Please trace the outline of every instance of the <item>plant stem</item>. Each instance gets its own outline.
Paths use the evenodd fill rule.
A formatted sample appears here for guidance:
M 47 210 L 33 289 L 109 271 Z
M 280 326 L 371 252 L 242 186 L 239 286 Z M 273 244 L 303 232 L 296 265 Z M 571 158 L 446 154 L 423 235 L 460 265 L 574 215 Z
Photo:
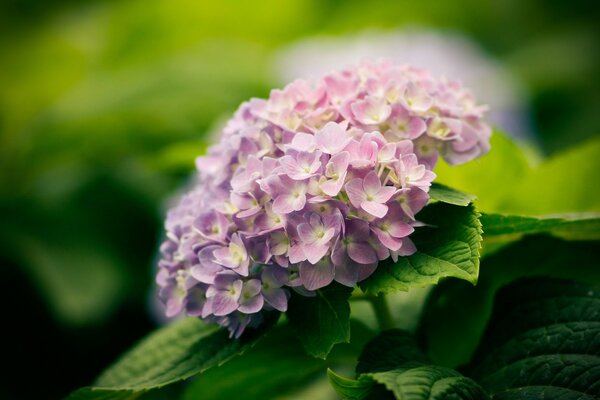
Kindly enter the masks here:
M 394 322 L 385 295 L 381 294 L 380 295 L 371 297 L 371 303 L 377 320 L 379 324 L 381 330 L 390 329 L 394 327 Z

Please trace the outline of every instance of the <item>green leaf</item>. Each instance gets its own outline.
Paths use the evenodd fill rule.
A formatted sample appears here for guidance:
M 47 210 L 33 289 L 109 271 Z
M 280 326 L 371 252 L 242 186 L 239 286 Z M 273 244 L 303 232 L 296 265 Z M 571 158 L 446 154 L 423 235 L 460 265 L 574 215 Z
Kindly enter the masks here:
M 600 166 L 600 138 L 595 138 L 567 150 L 547 160 L 515 183 L 510 192 L 517 195 L 512 195 L 512 202 L 506 203 L 506 211 L 535 215 L 576 212 L 600 212 L 600 186 L 595 184 Z
M 476 399 L 481 400 L 488 397 L 483 390 L 472 380 L 451 369 L 431 364 L 427 357 L 418 347 L 413 335 L 405 331 L 395 329 L 382 332 L 368 343 L 364 348 L 359 360 L 356 372 L 360 374 L 357 380 L 346 378 L 329 371 L 330 380 L 337 393 L 344 399 L 377 399 L 386 398 L 393 394 L 394 398 L 415 400 L 424 399 L 444 399 L 448 398 L 463 399 Z M 391 393 L 384 393 L 384 389 Z
M 236 358 L 219 368 L 212 369 L 194 379 L 193 383 L 187 388 L 183 400 L 201 399 L 205 400 L 232 399 L 237 397 L 242 393 L 245 400 L 274 398 L 278 395 L 282 395 L 300 387 L 325 370 L 325 361 L 307 355 L 295 334 L 288 326 L 276 328 L 267 334 L 264 339 L 253 348 L 241 356 Z
M 600 284 L 600 247 L 595 242 L 569 242 L 555 238 L 533 234 L 482 260 L 481 272 L 477 286 L 473 286 L 462 281 L 450 280 L 443 282 L 434 288 L 428 299 L 421 317 L 419 332 L 425 338 L 429 355 L 436 363 L 450 367 L 455 367 L 469 361 L 484 331 L 486 322 L 491 314 L 494 295 L 500 287 L 522 277 L 541 276 L 569 279 L 578 279 L 594 284 Z
M 337 374 L 329 368 L 327 372 L 331 384 L 338 395 L 345 400 L 359 400 L 371 398 L 376 398 L 373 394 L 375 387 L 375 383 L 370 379 L 358 379 L 358 380 L 347 378 Z
M 216 366 L 220 365 L 249 348 L 273 322 L 268 320 L 259 331 L 250 329 L 239 339 L 230 339 L 227 331 L 215 325 L 208 325 L 195 318 L 186 318 L 163 327 L 143 340 L 100 376 L 93 387 L 80 389 L 72 394 L 68 399 L 132 399 L 147 390 L 158 388 L 183 380 Z
M 484 231 L 484 238 L 482 255 L 487 256 L 496 252 L 512 242 L 519 240 L 525 235 L 540 233 L 545 233 L 568 240 L 595 240 L 600 239 L 600 214 L 594 213 L 572 213 L 572 214 L 549 217 L 542 217 L 496 214 L 482 214 L 481 219 Z
M 540 398 L 558 398 L 558 394 L 566 396 L 560 398 L 595 398 L 600 392 L 600 287 L 560 280 L 538 279 L 521 280 L 503 288 L 498 293 L 495 301 L 493 314 L 470 368 L 472 376 L 478 379 L 483 386 L 493 394 L 499 393 L 503 398 L 528 399 L 532 393 L 537 393 Z M 529 389 L 526 395 L 524 389 Z
M 479 271 L 479 251 L 482 239 L 481 235 L 482 231 L 478 212 L 472 204 L 465 207 L 455 206 L 443 203 L 437 203 L 427 206 L 418 216 L 419 220 L 431 225 L 420 229 L 411 237 L 414 241 L 418 252 L 408 257 L 399 257 L 397 263 L 390 259 L 383 261 L 378 267 L 374 274 L 359 285 L 363 290 L 374 294 L 398 291 L 406 291 L 413 287 L 421 287 L 437 283 L 444 277 L 454 277 L 476 284 Z
M 466 206 L 473 202 L 476 198 L 476 196 L 454 189 L 442 184 L 433 182 L 431 186 L 429 192 L 431 199 L 439 201 L 450 204 L 461 206 Z
M 489 398 L 485 392 L 475 381 L 462 375 L 454 370 L 439 366 L 431 365 L 423 365 L 388 371 L 368 374 L 364 375 L 383 385 L 394 394 L 395 398 L 399 400 L 443 400 L 449 398 L 459 400 L 484 400 Z
M 348 301 L 353 289 L 337 284 L 333 284 L 317 291 L 315 297 L 308 297 L 295 295 L 290 298 L 287 314 L 290 323 L 298 335 L 307 352 L 315 357 L 325 359 L 335 344 L 349 342 L 350 338 L 350 307 Z
M 480 217 L 484 229 L 486 241 L 490 236 L 511 235 L 518 235 L 540 233 L 550 233 L 567 239 L 572 238 L 580 240 L 592 240 L 600 238 L 600 214 L 573 214 L 557 217 L 542 217 L 522 216 L 498 214 L 484 214 Z
M 413 334 L 399 329 L 393 329 L 382 332 L 378 335 L 365 346 L 359 358 L 356 370 L 357 373 L 376 372 L 391 370 L 408 362 L 414 361 L 424 363 L 429 361 L 425 354 L 418 347 Z
M 442 183 L 451 187 L 478 196 L 477 204 L 480 209 L 488 212 L 530 215 L 539 215 L 576 212 L 600 212 L 600 186 L 592 184 L 595 180 L 600 169 L 600 139 L 596 138 L 571 148 L 546 160 L 533 167 L 522 147 L 517 145 L 497 130 L 491 137 L 492 150 L 478 160 L 458 166 L 450 166 L 445 163 L 439 163 L 435 170 L 437 175 L 436 182 Z
M 484 400 L 489 398 L 485 391 L 474 381 L 453 370 L 444 367 L 432 365 L 406 364 L 404 368 L 381 372 L 363 374 L 356 380 L 346 378 L 336 374 L 332 370 L 328 371 L 330 381 L 336 392 L 343 399 L 354 400 L 387 398 L 391 395 L 397 400 L 442 400 L 446 399 L 467 400 Z M 384 393 L 383 387 L 390 393 Z

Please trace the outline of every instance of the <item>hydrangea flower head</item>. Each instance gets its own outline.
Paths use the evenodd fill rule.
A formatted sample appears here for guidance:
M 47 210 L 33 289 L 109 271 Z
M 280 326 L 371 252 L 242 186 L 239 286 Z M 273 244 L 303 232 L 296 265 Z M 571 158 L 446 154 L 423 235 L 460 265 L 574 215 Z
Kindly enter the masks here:
M 227 327 L 233 336 L 239 337 L 246 327 L 260 324 L 266 310 L 286 311 L 291 289 L 307 296 L 335 281 L 350 287 L 371 275 L 381 260 L 411 255 L 417 250 L 409 237 L 418 223 L 414 217 L 429 201 L 428 191 L 435 174 L 431 171 L 440 157 L 450 164 L 461 164 L 488 152 L 491 130 L 482 119 L 485 108 L 477 105 L 471 94 L 458 83 L 432 77 L 427 71 L 383 62 L 361 64 L 356 67 L 333 73 L 313 82 L 298 80 L 281 90 L 273 90 L 268 100 L 254 99 L 242 105 L 224 129 L 220 141 L 209 149 L 208 154 L 197 159 L 198 179 L 194 187 L 169 211 L 166 222 L 166 239 L 162 245 L 157 280 L 169 317 L 184 312 Z

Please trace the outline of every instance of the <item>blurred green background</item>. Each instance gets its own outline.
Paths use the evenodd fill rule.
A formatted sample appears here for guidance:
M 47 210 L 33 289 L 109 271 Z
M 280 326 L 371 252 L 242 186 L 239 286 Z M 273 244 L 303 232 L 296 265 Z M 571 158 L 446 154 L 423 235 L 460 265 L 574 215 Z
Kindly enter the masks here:
M 349 1 L 317 0 L 221 1 L 114 0 L 70 1 L 8 0 L 0 3 L 0 258 L 5 284 L 4 356 L 11 373 L 0 376 L 0 398 L 59 398 L 75 388 L 90 383 L 99 371 L 157 323 L 152 311 L 153 265 L 167 201 L 192 172 L 194 156 L 204 149 L 215 126 L 246 98 L 267 96 L 270 88 L 281 84 L 281 56 L 292 43 L 315 36 L 343 37 L 374 28 L 386 33 L 404 27 L 457 32 L 469 38 L 524 85 L 523 98 L 535 145 L 531 152 L 546 157 L 596 137 L 600 131 L 600 15 L 593 1 L 578 0 L 434 1 Z

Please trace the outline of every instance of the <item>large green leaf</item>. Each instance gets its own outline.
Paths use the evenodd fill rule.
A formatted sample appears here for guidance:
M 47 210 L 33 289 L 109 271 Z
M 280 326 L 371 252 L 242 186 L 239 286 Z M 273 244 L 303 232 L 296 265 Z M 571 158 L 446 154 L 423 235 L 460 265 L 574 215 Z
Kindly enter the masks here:
M 523 399 L 538 398 L 593 399 L 600 394 L 600 287 L 560 280 L 542 279 L 526 279 L 505 287 L 498 292 L 494 305 L 494 310 L 483 339 L 470 366 L 471 374 L 496 398 L 509 399 Z
M 555 217 L 544 217 L 522 216 L 498 214 L 488 214 L 484 213 L 481 217 L 481 221 L 485 232 L 486 241 L 490 236 L 517 235 L 540 233 L 549 233 L 569 239 L 572 238 L 582 240 L 595 240 L 600 238 L 600 214 L 572 214 Z
M 394 394 L 395 398 L 399 400 L 444 400 L 449 398 L 459 400 L 484 400 L 488 398 L 487 394 L 475 381 L 462 375 L 454 370 L 439 366 L 431 365 L 422 365 L 375 373 L 365 374 L 364 377 L 368 377 L 378 383 L 383 385 Z
M 596 138 L 583 143 L 540 163 L 534 167 L 523 149 L 511 141 L 500 132 L 495 132 L 491 140 L 492 150 L 478 160 L 458 166 L 450 166 L 444 163 L 439 163 L 435 170 L 437 176 L 436 181 L 454 188 L 477 196 L 477 206 L 485 212 L 538 215 L 576 212 L 600 212 L 600 186 L 592 184 L 596 178 L 597 172 L 600 168 L 600 139 Z
M 185 392 L 184 400 L 201 399 L 205 400 L 232 399 L 243 393 L 243 398 L 247 400 L 256 399 L 270 399 L 294 390 L 310 381 L 320 372 L 325 372 L 325 361 L 307 355 L 295 334 L 289 327 L 278 327 L 267 334 L 264 339 L 254 348 L 219 368 L 212 369 L 198 376 Z
M 271 331 L 253 348 L 218 368 L 215 368 L 197 376 L 187 389 L 183 399 L 188 400 L 200 399 L 205 400 L 227 400 L 238 397 L 242 392 L 244 400 L 256 400 L 279 399 L 286 395 L 294 399 L 298 392 L 326 378 L 326 367 L 352 368 L 365 343 L 372 337 L 374 333 L 354 319 L 351 323 L 352 331 L 352 343 L 336 345 L 325 361 L 306 354 L 301 342 L 291 328 L 286 325 L 277 327 Z M 331 393 L 331 389 L 327 384 L 326 388 Z
M 486 322 L 491 314 L 494 295 L 500 287 L 522 277 L 535 276 L 544 276 L 568 279 L 578 279 L 595 284 L 600 284 L 600 248 L 596 242 L 570 242 L 546 236 L 533 235 L 513 244 L 490 256 L 483 259 L 479 282 L 476 287 L 457 280 L 448 280 L 435 287 L 427 301 L 421 320 L 419 331 L 425 338 L 428 345 L 428 353 L 437 364 L 453 367 L 468 362 L 484 331 Z
M 349 379 L 339 375 L 330 370 L 329 374 L 330 380 L 336 391 L 343 399 L 378 399 L 392 397 L 398 399 L 418 400 L 423 399 L 444 399 L 451 398 L 459 400 L 475 399 L 482 400 L 488 397 L 477 383 L 453 370 L 432 364 L 417 346 L 414 337 L 407 332 L 399 330 L 390 330 L 381 333 L 366 345 L 360 357 L 357 372 L 361 375 L 356 379 Z
M 406 291 L 413 287 L 421 287 L 438 283 L 440 279 L 447 277 L 454 277 L 476 284 L 479 271 L 479 251 L 481 244 L 481 225 L 479 221 L 479 213 L 472 204 L 465 207 L 456 206 L 443 203 L 437 203 L 428 206 L 418 215 L 418 219 L 430 225 L 420 229 L 411 237 L 414 241 L 418 252 L 408 257 L 400 257 L 396 263 L 389 259 L 381 263 L 373 275 L 359 285 L 362 289 L 373 294 L 400 291 Z
M 600 239 L 600 213 L 575 213 L 551 217 L 542 217 L 496 214 L 484 214 L 480 217 L 484 232 L 483 255 L 486 256 L 504 247 L 511 242 L 521 239 L 525 235 L 540 233 L 545 233 L 568 240 L 595 240 Z
M 356 370 L 358 374 L 369 372 L 378 372 L 391 370 L 408 362 L 415 362 L 426 363 L 429 361 L 427 357 L 417 345 L 414 335 L 406 331 L 396 329 L 393 329 L 382 332 L 378 335 L 365 346 L 359 358 Z
M 450 204 L 461 206 L 467 206 L 476 199 L 476 196 L 454 189 L 442 184 L 434 182 L 431 186 L 429 191 L 429 195 L 431 199 L 439 201 Z
M 333 284 L 317 291 L 315 297 L 309 297 L 294 295 L 290 300 L 287 315 L 291 325 L 297 333 L 307 352 L 316 357 L 325 359 L 335 344 L 349 342 L 350 338 L 350 307 L 348 301 L 353 289 L 337 284 Z
M 208 325 L 195 318 L 187 318 L 171 324 L 155 332 L 138 344 L 98 378 L 93 387 L 84 388 L 72 393 L 68 400 L 99 399 L 133 399 L 145 391 L 165 386 L 188 378 L 216 366 L 220 365 L 249 348 L 274 321 L 269 321 L 263 325 L 262 329 L 256 330 L 248 329 L 241 339 L 230 339 L 227 331 L 215 325 Z

